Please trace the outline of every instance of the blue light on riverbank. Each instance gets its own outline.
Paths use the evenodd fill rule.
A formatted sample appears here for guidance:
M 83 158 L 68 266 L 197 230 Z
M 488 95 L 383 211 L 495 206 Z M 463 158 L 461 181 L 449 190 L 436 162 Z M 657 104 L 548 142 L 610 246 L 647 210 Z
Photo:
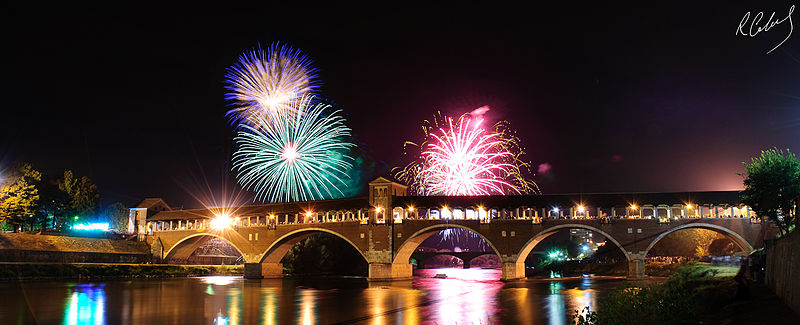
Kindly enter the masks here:
M 92 231 L 108 231 L 109 229 L 109 224 L 107 223 L 90 223 L 86 224 L 78 224 L 73 226 L 72 228 L 73 230 Z

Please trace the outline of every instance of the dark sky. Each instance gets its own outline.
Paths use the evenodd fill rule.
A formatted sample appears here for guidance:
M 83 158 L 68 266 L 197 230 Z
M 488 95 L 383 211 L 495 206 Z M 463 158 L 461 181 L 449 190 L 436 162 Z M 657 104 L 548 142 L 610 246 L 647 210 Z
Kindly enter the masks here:
M 794 33 L 775 52 L 764 54 L 789 34 L 788 21 L 752 38 L 734 34 L 744 12 L 765 10 L 781 18 L 787 16 L 791 1 L 750 1 L 739 4 L 728 1 L 714 1 L 654 4 L 648 1 L 635 6 L 561 1 L 552 7 L 502 5 L 471 7 L 458 5 L 404 4 L 391 7 L 343 7 L 337 2 L 322 6 L 295 7 L 283 5 L 208 7 L 67 7 L 2 5 L 2 59 L 0 67 L 3 114 L 0 118 L 0 164 L 28 160 L 49 175 L 72 169 L 97 181 L 105 205 L 118 200 L 130 205 L 147 196 L 161 196 L 174 206 L 197 206 L 189 193 L 209 192 L 218 193 L 230 160 L 232 131 L 226 119 L 223 82 L 225 70 L 245 49 L 282 40 L 312 57 L 323 81 L 322 96 L 345 109 L 360 145 L 377 163 L 370 176 L 386 175 L 391 167 L 403 163 L 403 141 L 420 137 L 419 124 L 438 110 L 455 116 L 489 104 L 488 120 L 509 120 L 517 131 L 534 166 L 547 162 L 553 169 L 536 178 L 544 192 L 674 191 L 735 189 L 741 187 L 741 162 L 769 147 L 797 149 L 800 126 L 800 33 Z

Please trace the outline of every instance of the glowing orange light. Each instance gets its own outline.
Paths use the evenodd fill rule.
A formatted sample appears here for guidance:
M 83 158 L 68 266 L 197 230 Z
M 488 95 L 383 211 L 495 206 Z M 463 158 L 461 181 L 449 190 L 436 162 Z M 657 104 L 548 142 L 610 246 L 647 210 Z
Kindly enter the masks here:
M 222 230 L 229 227 L 233 224 L 233 220 L 227 215 L 219 215 L 215 217 L 217 218 L 212 219 L 210 223 L 210 227 L 215 230 Z

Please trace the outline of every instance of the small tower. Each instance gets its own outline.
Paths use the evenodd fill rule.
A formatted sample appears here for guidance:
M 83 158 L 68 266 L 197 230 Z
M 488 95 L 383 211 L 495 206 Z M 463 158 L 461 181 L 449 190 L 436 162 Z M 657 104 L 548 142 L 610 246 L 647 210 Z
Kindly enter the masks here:
M 152 216 L 161 211 L 168 211 L 172 208 L 164 202 L 161 198 L 146 198 L 135 207 L 130 209 L 129 222 L 128 231 L 138 233 L 139 240 L 144 240 L 147 229 L 147 218 Z
M 383 177 L 379 177 L 369 183 L 369 202 L 372 207 L 370 214 L 370 223 L 386 223 L 387 216 L 391 218 L 392 210 L 392 198 L 395 196 L 407 196 L 407 186 Z

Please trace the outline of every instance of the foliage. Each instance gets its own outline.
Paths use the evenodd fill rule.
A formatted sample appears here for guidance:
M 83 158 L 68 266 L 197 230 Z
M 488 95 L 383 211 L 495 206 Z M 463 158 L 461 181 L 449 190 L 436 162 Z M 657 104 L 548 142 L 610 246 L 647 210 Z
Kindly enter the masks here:
M 26 229 L 40 229 L 65 226 L 69 221 L 73 222 L 82 217 L 90 217 L 94 215 L 98 206 L 99 195 L 95 184 L 87 177 L 77 177 L 69 170 L 64 172 L 63 177 L 56 179 L 47 176 L 36 170 L 29 163 L 20 163 L 3 177 L 3 182 L 0 186 L 0 223 L 13 226 L 13 230 Z
M 71 213 L 71 202 L 69 195 L 61 189 L 61 179 L 55 179 L 46 175 L 45 174 L 41 183 L 40 194 L 41 194 L 40 207 L 40 212 L 43 216 L 42 225 L 42 229 L 47 226 L 43 223 L 47 220 L 46 216 L 53 216 L 52 226 L 58 227 L 64 224 Z
M 708 256 L 710 255 L 709 250 L 707 247 L 701 246 L 697 246 L 695 250 L 695 257 L 701 257 Z
M 683 229 L 671 233 L 660 240 L 657 244 L 653 246 L 649 252 L 650 255 L 657 256 L 695 256 L 700 257 L 709 255 L 709 246 L 717 239 L 724 239 L 724 236 L 714 231 L 705 229 Z M 699 253 L 705 255 L 697 255 Z
M 720 294 L 724 287 L 720 285 L 731 278 L 716 277 L 718 272 L 715 268 L 698 265 L 688 265 L 678 269 L 676 273 L 666 281 L 660 284 L 641 287 L 637 287 L 629 285 L 620 290 L 612 292 L 598 303 L 598 312 L 593 312 L 586 307 L 582 311 L 576 309 L 572 324 L 589 325 L 637 324 L 645 320 L 654 324 L 680 324 L 692 319 L 701 312 L 713 308 L 722 301 L 724 294 Z
M 35 214 L 37 214 L 40 197 L 38 187 L 41 180 L 41 173 L 33 168 L 30 164 L 22 163 L 16 166 L 11 172 L 7 182 L 0 189 L 0 220 L 13 225 L 31 225 Z M 15 232 L 18 227 L 14 227 Z
M 74 216 L 80 218 L 84 218 L 93 216 L 97 209 L 99 198 L 96 186 L 89 178 L 84 176 L 79 178 L 76 177 L 71 170 L 67 170 L 58 182 L 58 188 L 69 196 L 69 216 Z
M 788 150 L 784 151 L 773 148 L 762 152 L 759 157 L 752 158 L 751 163 L 743 163 L 745 167 L 744 179 L 743 183 L 745 188 L 741 195 L 743 202 L 752 208 L 758 216 L 768 219 L 778 226 L 783 234 L 787 233 L 795 218 L 794 211 L 796 201 L 800 195 L 800 162 L 795 155 Z
M 130 213 L 128 208 L 121 202 L 117 202 L 110 205 L 105 209 L 104 214 L 110 224 L 112 229 L 123 231 L 127 231 L 128 227 Z

